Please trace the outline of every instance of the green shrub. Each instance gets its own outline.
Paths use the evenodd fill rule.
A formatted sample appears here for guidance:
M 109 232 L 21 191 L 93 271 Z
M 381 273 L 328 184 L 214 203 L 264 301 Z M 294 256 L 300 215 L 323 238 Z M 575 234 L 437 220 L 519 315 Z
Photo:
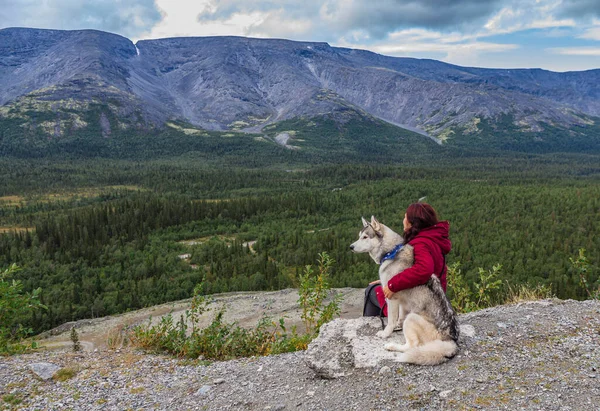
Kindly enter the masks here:
M 461 313 L 474 311 L 493 306 L 500 299 L 502 281 L 498 279 L 501 273 L 502 266 L 499 264 L 494 265 L 491 270 L 486 270 L 482 268 L 478 268 L 479 280 L 473 283 L 473 288 L 471 288 L 464 277 L 460 268 L 460 263 L 456 262 L 448 267 L 447 281 L 448 283 L 448 293 L 452 306 L 457 312 Z
M 30 315 L 35 309 L 46 308 L 39 300 L 41 289 L 39 288 L 29 293 L 23 293 L 23 286 L 21 282 L 9 279 L 19 268 L 14 264 L 7 269 L 0 272 L 0 355 L 5 355 L 23 351 L 34 346 L 27 347 L 21 343 L 21 340 L 32 333 L 32 329 L 23 327 L 19 320 L 26 316 Z
M 78 334 L 74 326 L 73 328 L 72 326 L 70 334 L 70 338 L 73 344 L 73 350 L 74 352 L 78 352 L 82 350 L 81 343 L 80 343 Z
M 569 258 L 572 268 L 575 272 L 579 280 L 580 285 L 585 291 L 589 299 L 600 299 L 600 283 L 595 287 L 589 283 L 591 282 L 588 278 L 590 275 L 593 267 L 590 263 L 585 255 L 585 248 L 581 248 L 578 250 L 578 254 L 577 258 Z
M 447 279 L 447 293 L 453 307 L 457 312 L 461 313 L 473 311 L 477 308 L 473 300 L 473 294 L 467 282 L 462 273 L 459 262 L 456 262 L 448 266 Z
M 497 264 L 492 267 L 492 270 L 486 270 L 480 267 L 478 269 L 479 281 L 474 283 L 476 296 L 476 304 L 477 309 L 483 309 L 491 306 L 498 302 L 499 293 L 502 282 L 498 277 L 501 275 L 502 264 Z
M 225 309 L 221 307 L 208 327 L 202 328 L 198 324 L 202 315 L 209 310 L 210 296 L 203 295 L 203 283 L 196 286 L 190 309 L 175 323 L 171 314 L 161 318 L 157 325 L 152 326 L 151 322 L 134 328 L 130 337 L 132 344 L 149 351 L 164 352 L 181 357 L 223 360 L 241 357 L 269 355 L 305 349 L 310 342 L 318 333 L 320 326 L 339 314 L 341 295 L 336 295 L 327 303 L 330 292 L 329 275 L 333 261 L 325 252 L 319 255 L 319 267 L 316 276 L 311 266 L 307 266 L 300 279 L 299 302 L 303 311 L 302 317 L 306 326 L 306 334 L 298 334 L 295 327 L 288 331 L 283 318 L 276 322 L 265 315 L 254 328 L 249 329 L 241 327 L 235 323 L 228 323 L 223 320 Z
M 254 329 L 245 329 L 234 323 L 223 322 L 224 308 L 218 311 L 210 325 L 204 328 L 198 327 L 196 319 L 201 305 L 188 311 L 175 323 L 171 314 L 162 317 L 159 323 L 154 326 L 149 324 L 135 327 L 131 339 L 133 345 L 151 351 L 168 353 L 179 357 L 196 358 L 202 357 L 206 359 L 221 360 L 258 355 L 267 355 L 271 353 L 271 347 L 277 334 L 268 318 L 264 317 Z
M 132 332 L 131 339 L 132 344 L 147 350 L 169 353 L 181 357 L 221 360 L 258 355 L 276 354 L 304 349 L 318 333 L 321 326 L 339 313 L 341 295 L 336 295 L 327 303 L 330 291 L 329 276 L 333 261 L 325 252 L 319 255 L 319 267 L 316 276 L 311 266 L 306 266 L 304 272 L 300 277 L 299 302 L 302 308 L 302 315 L 306 328 L 306 334 L 299 335 L 294 327 L 288 331 L 282 317 L 277 323 L 267 316 L 263 317 L 254 328 L 249 329 L 241 327 L 235 323 L 227 323 L 223 321 L 225 307 L 219 310 L 210 324 L 204 328 L 199 327 L 199 321 L 202 315 L 207 312 L 212 299 L 203 293 L 203 282 L 196 286 L 190 309 L 175 323 L 171 314 L 164 316 L 157 325 L 148 324 L 135 327 Z
M 306 334 L 312 334 L 317 335 L 321 326 L 330 321 L 339 313 L 340 309 L 341 295 L 337 293 L 330 302 L 325 305 L 327 299 L 330 293 L 330 275 L 334 260 L 325 252 L 319 254 L 318 265 L 318 273 L 314 273 L 312 266 L 308 265 L 305 267 L 304 272 L 300 275 L 299 302 L 302 308 L 302 313 L 301 317 L 304 322 Z
M 491 270 L 486 270 L 482 268 L 478 268 L 478 280 L 469 285 L 462 272 L 459 261 L 449 266 L 447 275 L 448 287 L 447 293 L 453 307 L 458 313 L 464 313 L 478 310 L 501 304 L 507 304 L 544 299 L 553 297 L 551 286 L 542 284 L 533 285 L 525 284 L 514 286 L 507 282 L 503 285 L 502 281 L 498 277 L 502 277 L 502 266 L 499 264 L 494 265 Z

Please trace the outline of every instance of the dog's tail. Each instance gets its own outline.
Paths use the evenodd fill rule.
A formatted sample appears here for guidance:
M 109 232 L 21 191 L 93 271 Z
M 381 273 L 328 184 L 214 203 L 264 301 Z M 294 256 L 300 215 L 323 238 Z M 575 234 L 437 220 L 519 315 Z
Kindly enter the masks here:
M 455 356 L 458 352 L 459 348 L 455 341 L 451 340 L 444 341 L 440 340 L 434 340 L 417 347 L 412 348 L 401 354 L 398 361 L 421 365 L 437 365 L 446 362 Z

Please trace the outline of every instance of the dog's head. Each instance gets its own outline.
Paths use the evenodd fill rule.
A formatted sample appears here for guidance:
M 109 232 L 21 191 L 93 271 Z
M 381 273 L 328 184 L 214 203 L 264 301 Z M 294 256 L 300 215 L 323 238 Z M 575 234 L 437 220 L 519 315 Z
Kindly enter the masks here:
M 380 246 L 383 237 L 382 228 L 382 224 L 378 222 L 376 218 L 372 215 L 370 223 L 362 217 L 363 229 L 359 232 L 359 236 L 358 240 L 350 245 L 351 250 L 356 253 L 361 253 L 368 252 Z

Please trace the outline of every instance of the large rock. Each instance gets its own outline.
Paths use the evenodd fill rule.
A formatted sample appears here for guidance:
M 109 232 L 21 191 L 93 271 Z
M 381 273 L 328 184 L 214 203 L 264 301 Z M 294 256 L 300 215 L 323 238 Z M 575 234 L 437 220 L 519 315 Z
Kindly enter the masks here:
M 311 342 L 306 353 L 306 360 L 309 367 L 321 378 L 332 379 L 351 374 L 353 370 L 361 368 L 379 368 L 388 366 L 394 363 L 400 363 L 399 358 L 400 353 L 385 350 L 384 345 L 388 342 L 405 343 L 402 331 L 395 331 L 390 338 L 384 340 L 376 336 L 377 332 L 381 330 L 381 323 L 378 317 L 362 317 L 354 319 L 336 319 L 322 326 L 318 337 Z M 474 328 L 470 325 L 460 325 L 461 337 L 459 344 L 467 338 L 472 338 L 475 334 Z
M 43 380 L 50 380 L 53 376 L 61 367 L 51 363 L 43 362 L 38 363 L 33 363 L 29 364 L 29 367 L 33 373 Z
M 308 365 L 320 377 L 330 379 L 347 375 L 357 368 L 377 367 L 379 364 L 384 365 L 395 361 L 396 353 L 385 350 L 383 345 L 388 341 L 400 341 L 402 332 L 396 332 L 385 341 L 375 335 L 381 328 L 381 321 L 376 317 L 361 317 L 356 319 L 336 319 L 322 326 L 318 337 L 311 342 L 306 353 L 306 360 Z

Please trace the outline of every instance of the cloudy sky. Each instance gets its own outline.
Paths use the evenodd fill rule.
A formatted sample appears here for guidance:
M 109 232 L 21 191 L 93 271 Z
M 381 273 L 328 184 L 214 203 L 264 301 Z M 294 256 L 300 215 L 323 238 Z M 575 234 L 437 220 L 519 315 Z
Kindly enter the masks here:
M 386 55 L 436 59 L 464 66 L 507 68 L 542 68 L 555 71 L 585 70 L 600 67 L 600 0 L 219 0 L 0 0 L 0 27 L 29 27 L 63 29 L 93 28 L 120 34 L 133 40 L 182 36 L 232 35 L 256 37 L 272 37 L 306 41 L 323 41 L 335 46 L 366 49 Z

